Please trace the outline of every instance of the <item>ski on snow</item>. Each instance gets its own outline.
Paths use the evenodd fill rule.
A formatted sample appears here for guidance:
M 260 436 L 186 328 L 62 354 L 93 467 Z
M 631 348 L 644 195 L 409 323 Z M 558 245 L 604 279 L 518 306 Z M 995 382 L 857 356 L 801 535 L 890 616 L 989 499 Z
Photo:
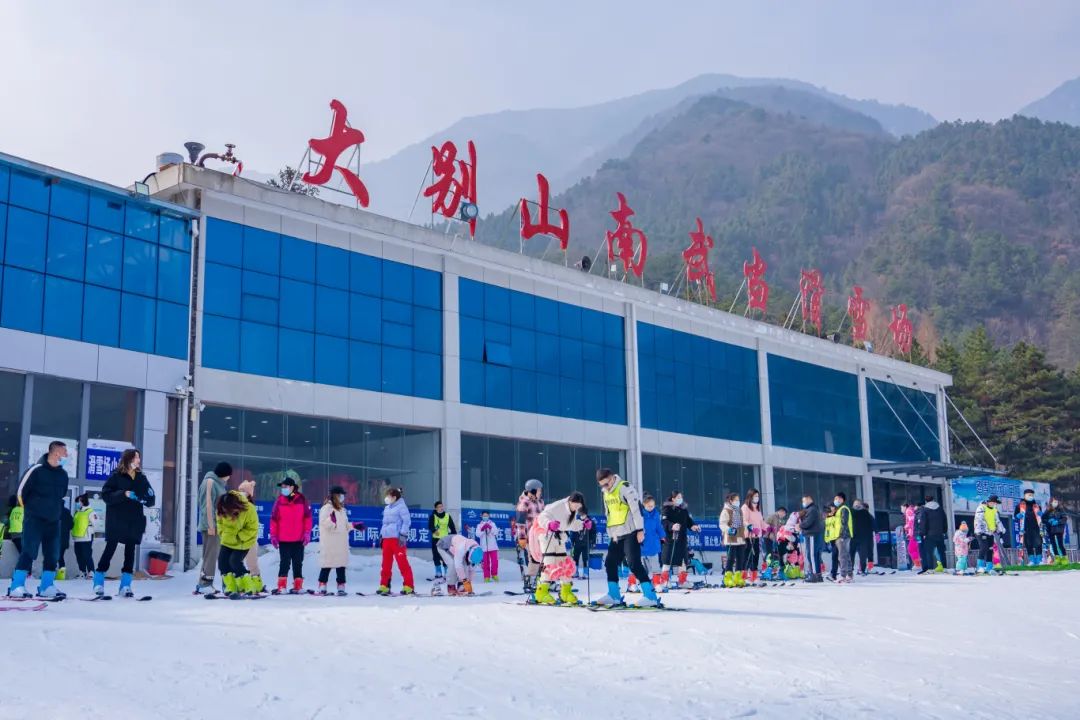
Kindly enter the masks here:
M 40 601 L 35 604 L 29 604 L 10 606 L 4 606 L 0 605 L 0 612 L 36 612 L 44 610 L 48 607 L 48 603 L 44 601 Z

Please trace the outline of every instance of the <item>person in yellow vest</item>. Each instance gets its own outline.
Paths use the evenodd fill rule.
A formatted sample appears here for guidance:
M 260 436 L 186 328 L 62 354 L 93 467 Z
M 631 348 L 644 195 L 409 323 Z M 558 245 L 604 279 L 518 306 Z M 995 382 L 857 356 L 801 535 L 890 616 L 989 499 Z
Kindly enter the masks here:
M 835 582 L 839 572 L 839 567 L 836 542 L 839 536 L 839 519 L 836 514 L 836 510 L 834 506 L 826 506 L 825 511 L 825 528 L 824 539 L 825 545 L 830 554 L 830 580 Z
M 975 518 L 975 533 L 979 543 L 979 550 L 976 574 L 994 573 L 993 552 L 996 538 L 1004 534 L 1003 522 L 998 512 L 1000 502 L 998 496 L 992 494 L 987 500 L 980 503 L 976 509 Z
M 619 583 L 619 567 L 624 562 L 639 581 L 643 597 L 637 604 L 638 607 L 656 607 L 661 604 L 641 558 L 641 546 L 644 541 L 644 525 L 639 498 L 636 490 L 610 469 L 604 468 L 597 471 L 597 479 L 601 492 L 606 514 L 609 542 L 605 565 L 608 583 L 608 594 L 597 601 L 598 605 L 624 605 Z
M 850 583 L 853 578 L 853 560 L 851 552 L 851 545 L 854 534 L 853 514 L 850 507 L 846 503 L 846 493 L 838 492 L 835 496 L 833 502 L 835 510 L 834 516 L 836 528 L 835 542 L 839 567 L 839 583 Z
M 21 541 L 22 537 L 23 527 L 24 509 L 19 503 L 16 495 L 12 495 L 9 500 L 9 512 L 6 527 L 6 536 L 12 543 L 15 547 L 17 553 L 21 553 L 22 545 Z
M 89 493 L 84 493 L 76 498 L 77 505 L 73 518 L 71 533 L 80 578 L 87 579 L 91 577 L 94 570 L 92 551 L 92 544 L 95 524 L 98 522 L 98 518 L 90 503 Z
M 457 533 L 453 518 L 446 512 L 442 501 L 437 501 L 434 506 L 434 510 L 429 519 L 428 528 L 431 541 L 432 553 L 436 579 L 444 576 L 446 572 L 446 564 L 437 546 L 439 541 L 443 538 Z

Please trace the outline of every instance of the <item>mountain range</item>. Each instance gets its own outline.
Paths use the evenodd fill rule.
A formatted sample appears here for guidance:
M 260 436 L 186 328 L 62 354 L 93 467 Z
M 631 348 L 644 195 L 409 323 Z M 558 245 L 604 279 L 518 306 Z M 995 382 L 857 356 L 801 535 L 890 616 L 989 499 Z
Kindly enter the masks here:
M 1018 114 L 1039 119 L 1050 122 L 1060 122 L 1080 126 L 1080 78 L 1075 78 L 1062 84 L 1044 97 L 1031 103 L 1019 110 Z

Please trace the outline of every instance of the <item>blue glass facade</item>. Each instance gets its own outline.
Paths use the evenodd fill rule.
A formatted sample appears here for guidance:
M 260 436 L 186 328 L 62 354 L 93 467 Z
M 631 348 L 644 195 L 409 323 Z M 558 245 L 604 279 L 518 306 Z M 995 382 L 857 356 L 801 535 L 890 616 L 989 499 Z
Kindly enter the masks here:
M 769 354 L 768 361 L 772 440 L 774 445 L 805 450 L 852 456 L 862 456 L 857 375 Z
M 202 364 L 211 368 L 435 399 L 442 399 L 442 278 L 441 273 L 213 218 L 207 218 Z
M 18 165 L 0 162 L 0 326 L 182 359 L 187 359 L 191 263 L 190 220 L 122 193 L 108 191 Z
M 901 462 L 910 461 L 940 460 L 940 447 L 937 437 L 937 405 L 935 395 L 889 382 L 867 378 L 866 388 L 871 456 L 876 459 Z
M 639 322 L 637 327 L 641 404 L 641 423 L 643 427 L 671 432 L 757 443 L 761 441 L 761 430 L 757 357 L 754 350 L 670 329 Z
M 622 317 L 463 278 L 459 280 L 461 402 L 469 404 L 617 424 L 627 423 L 625 348 Z

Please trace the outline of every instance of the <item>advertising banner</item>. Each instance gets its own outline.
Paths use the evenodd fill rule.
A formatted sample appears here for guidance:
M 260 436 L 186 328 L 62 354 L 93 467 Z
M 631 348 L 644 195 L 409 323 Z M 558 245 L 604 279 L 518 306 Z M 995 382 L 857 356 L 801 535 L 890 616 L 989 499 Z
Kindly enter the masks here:
M 88 439 L 85 457 L 85 473 L 87 482 L 105 482 L 118 465 L 123 451 L 132 447 L 132 443 L 125 441 L 118 441 L 103 439 Z
M 978 476 L 951 480 L 954 513 L 974 513 L 979 503 L 992 495 L 997 495 L 1001 501 L 1001 511 L 1007 515 L 1015 512 L 1017 502 L 1022 498 L 1024 490 L 1031 489 L 1035 494 L 1035 501 L 1042 507 L 1046 507 L 1050 499 L 1050 484 L 993 476 Z
M 43 455 L 47 454 L 50 443 L 56 440 L 64 442 L 67 447 L 67 457 L 60 463 L 70 478 L 75 480 L 78 476 L 78 469 L 79 443 L 75 439 L 51 436 L 29 435 L 29 462 L 34 465 Z

